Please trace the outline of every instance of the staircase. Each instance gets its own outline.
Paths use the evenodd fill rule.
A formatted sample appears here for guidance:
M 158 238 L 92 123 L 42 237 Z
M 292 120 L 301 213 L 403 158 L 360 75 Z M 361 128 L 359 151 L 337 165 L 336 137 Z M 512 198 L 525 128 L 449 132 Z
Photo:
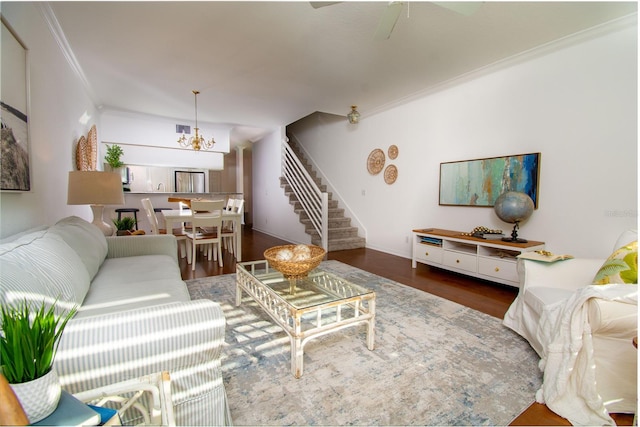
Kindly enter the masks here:
M 338 207 L 338 201 L 332 199 L 332 193 L 328 192 L 328 252 L 351 249 L 364 248 L 366 242 L 365 238 L 358 236 L 358 228 L 351 226 L 351 219 L 345 216 L 344 209 Z M 280 178 L 281 185 L 295 211 L 298 215 L 301 223 L 305 225 L 305 232 L 310 235 L 312 244 L 322 246 L 322 239 L 292 188 L 284 177 Z M 322 192 L 326 192 L 327 187 L 322 182 L 295 142 L 290 138 L 289 145 L 302 165 Z

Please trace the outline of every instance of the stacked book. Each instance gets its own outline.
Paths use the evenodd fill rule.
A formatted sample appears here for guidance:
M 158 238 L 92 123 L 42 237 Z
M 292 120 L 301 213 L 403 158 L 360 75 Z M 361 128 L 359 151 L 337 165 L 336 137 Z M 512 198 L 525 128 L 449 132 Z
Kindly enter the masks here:
M 506 236 L 502 233 L 484 233 L 478 236 L 474 236 L 474 237 L 478 237 L 483 239 L 492 240 L 501 240 L 501 239 Z
M 426 244 L 434 245 L 438 246 L 442 246 L 442 239 L 426 236 L 420 236 L 421 240 L 421 243 Z

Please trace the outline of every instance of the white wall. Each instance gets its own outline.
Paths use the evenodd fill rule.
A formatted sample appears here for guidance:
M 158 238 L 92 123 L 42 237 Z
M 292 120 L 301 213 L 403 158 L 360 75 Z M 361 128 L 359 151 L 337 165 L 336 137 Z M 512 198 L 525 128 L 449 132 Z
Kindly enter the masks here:
M 355 126 L 331 116 L 315 114 L 288 127 L 302 143 L 322 173 L 329 178 L 349 208 L 355 212 L 366 230 L 367 247 L 406 257 L 412 256 L 408 237 L 413 228 L 434 227 L 468 231 L 479 225 L 502 229 L 509 233 L 512 226 L 499 220 L 491 208 L 438 206 L 439 164 L 443 162 L 541 151 L 539 207 L 520 230 L 520 237 L 546 242 L 551 251 L 591 257 L 607 257 L 621 230 L 637 227 L 637 25 L 634 19 L 630 25 L 549 50 L 482 74 L 392 109 L 365 117 Z M 399 157 L 391 162 L 399 168 L 398 179 L 394 185 L 386 185 L 381 174 L 373 176 L 366 171 L 366 160 L 372 149 L 379 148 L 386 152 L 391 143 L 399 146 Z M 284 236 L 287 228 L 269 224 L 265 230 L 277 236 Z M 264 206 L 257 205 L 255 211 L 260 212 Z
M 280 185 L 281 167 L 280 159 L 281 153 L 281 143 L 285 136 L 284 128 L 269 134 L 253 145 L 252 151 L 253 179 L 253 229 L 277 236 L 282 239 L 295 243 L 302 243 L 309 244 L 311 240 L 309 235 L 304 232 L 304 227 L 299 221 L 298 217 Z
M 210 169 L 223 169 L 223 154 L 219 153 L 173 149 L 176 140 L 175 123 L 194 125 L 188 121 L 177 120 L 110 110 L 97 109 L 81 79 L 68 62 L 50 30 L 37 3 L 29 2 L 2 2 L 2 14 L 27 46 L 30 66 L 30 94 L 29 129 L 31 180 L 31 192 L 0 192 L 0 238 L 43 224 L 53 224 L 59 219 L 68 215 L 76 215 L 91 221 L 93 217 L 89 206 L 70 206 L 66 205 L 67 195 L 68 172 L 75 169 L 75 151 L 78 138 L 86 134 L 94 123 L 97 127 L 98 141 L 123 143 L 124 155 L 123 160 L 129 163 L 192 167 Z M 204 137 L 217 139 L 216 150 L 228 153 L 230 142 L 230 127 L 225 125 L 200 124 Z M 99 143 L 98 169 L 102 169 L 105 151 L 104 144 Z M 79 121 L 85 113 L 91 117 L 86 123 Z M 156 145 L 162 148 L 143 147 L 143 145 Z
M 3 15 L 27 46 L 30 66 L 30 93 L 29 130 L 31 181 L 31 192 L 0 192 L 0 238 L 39 225 L 52 223 L 64 216 L 72 214 L 91 220 L 92 216 L 89 206 L 66 206 L 68 171 L 75 170 L 75 145 L 80 135 L 86 135 L 93 124 L 100 128 L 97 111 L 79 79 L 63 56 L 44 21 L 36 3 L 3 2 L 1 6 Z M 81 123 L 80 118 L 85 112 L 92 118 L 85 124 Z

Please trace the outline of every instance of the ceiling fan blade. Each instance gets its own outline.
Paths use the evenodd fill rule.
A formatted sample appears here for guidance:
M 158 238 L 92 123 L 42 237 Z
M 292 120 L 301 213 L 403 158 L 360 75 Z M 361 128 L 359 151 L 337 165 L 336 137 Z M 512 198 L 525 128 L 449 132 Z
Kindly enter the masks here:
M 379 23 L 374 36 L 374 40 L 379 41 L 389 39 L 390 35 L 393 30 L 402 10 L 403 4 L 402 2 L 398 2 L 392 1 L 387 7 Z
M 323 7 L 330 6 L 336 4 L 341 3 L 341 1 L 337 1 L 333 2 L 329 1 L 319 1 L 315 2 L 311 1 L 310 4 L 314 9 L 322 8 Z
M 452 2 L 447 1 L 443 2 L 432 2 L 433 4 L 466 16 L 471 16 L 482 6 L 483 2 L 479 1 L 463 2 Z

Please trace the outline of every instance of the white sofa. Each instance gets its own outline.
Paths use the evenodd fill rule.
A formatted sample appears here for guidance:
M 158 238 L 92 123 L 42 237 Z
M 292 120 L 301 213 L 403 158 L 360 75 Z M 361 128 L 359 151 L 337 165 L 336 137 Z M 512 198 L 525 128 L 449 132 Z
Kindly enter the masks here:
M 222 376 L 220 360 L 224 337 L 225 319 L 219 304 L 207 300 L 191 301 L 185 283 L 181 280 L 175 236 L 169 235 L 106 237 L 95 226 L 77 217 L 68 217 L 50 227 L 19 235 L 0 244 L 0 302 L 4 305 L 26 300 L 36 303 L 56 304 L 57 313 L 66 312 L 76 305 L 79 311 L 68 324 L 62 336 L 54 365 L 64 389 L 72 393 L 96 388 L 160 371 L 169 371 L 176 423 L 180 425 L 222 425 L 231 423 Z
M 503 323 L 525 338 L 541 357 L 540 367 L 544 372 L 543 386 L 537 394 L 537 400 L 576 425 L 598 425 L 614 423 L 608 413 L 635 413 L 637 406 L 637 350 L 631 342 L 637 335 L 637 285 L 591 285 L 605 259 L 573 259 L 549 263 L 519 259 L 520 291 L 505 316 Z M 628 231 L 619 237 L 614 250 L 637 239 L 637 231 Z

